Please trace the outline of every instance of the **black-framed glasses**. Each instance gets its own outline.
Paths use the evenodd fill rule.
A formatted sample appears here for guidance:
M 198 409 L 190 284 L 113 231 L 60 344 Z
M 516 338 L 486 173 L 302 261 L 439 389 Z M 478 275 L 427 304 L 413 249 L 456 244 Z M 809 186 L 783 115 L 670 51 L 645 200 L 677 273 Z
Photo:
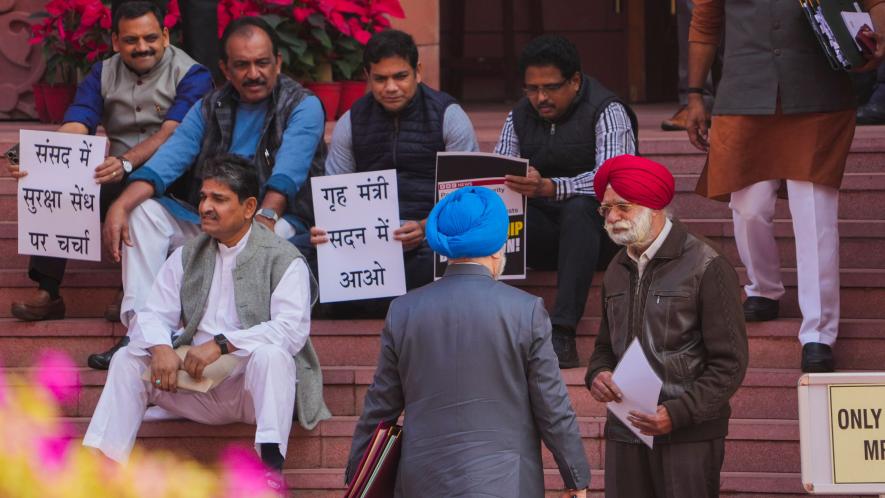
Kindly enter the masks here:
M 525 96 L 534 96 L 542 92 L 546 95 L 557 92 L 563 88 L 568 83 L 569 79 L 565 79 L 560 82 L 541 85 L 525 85 L 523 89 Z
M 619 213 L 624 214 L 628 214 L 634 205 L 635 204 L 623 202 L 617 202 L 615 203 L 602 204 L 598 209 L 598 213 L 604 218 L 607 217 L 608 213 L 613 209 L 617 209 Z

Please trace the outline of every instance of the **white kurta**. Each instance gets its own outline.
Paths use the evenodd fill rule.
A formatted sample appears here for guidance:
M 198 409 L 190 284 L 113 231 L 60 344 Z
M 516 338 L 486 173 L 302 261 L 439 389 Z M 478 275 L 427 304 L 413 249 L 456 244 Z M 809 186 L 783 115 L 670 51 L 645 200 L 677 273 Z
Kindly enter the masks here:
M 208 424 L 223 424 L 237 422 L 257 424 L 255 443 L 279 443 L 281 454 L 285 455 L 292 422 L 295 399 L 296 371 L 293 357 L 306 343 L 310 326 L 310 293 L 308 269 L 301 258 L 292 262 L 271 295 L 270 320 L 243 330 L 236 312 L 233 278 L 237 255 L 247 246 L 248 234 L 235 246 L 229 248 L 220 243 L 205 314 L 197 328 L 192 344 L 197 345 L 213 340 L 214 335 L 223 334 L 239 350 L 233 353 L 243 359 L 227 379 L 207 393 L 165 392 L 142 380 L 143 372 L 151 367 L 148 348 L 162 344 L 171 345 L 172 334 L 182 332 L 180 291 L 183 273 L 180 247 L 173 253 L 160 269 L 147 300 L 145 309 L 134 318 L 130 335 L 131 344 L 114 355 L 106 383 L 83 442 L 85 446 L 98 448 L 108 457 L 121 462 L 128 458 L 148 404 L 154 404 L 175 415 Z

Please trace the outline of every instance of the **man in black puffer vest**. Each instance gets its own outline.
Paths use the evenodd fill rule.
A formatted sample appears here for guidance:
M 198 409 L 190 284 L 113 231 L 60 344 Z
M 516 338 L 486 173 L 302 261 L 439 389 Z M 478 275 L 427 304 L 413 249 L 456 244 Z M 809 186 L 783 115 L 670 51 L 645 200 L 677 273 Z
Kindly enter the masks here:
M 527 262 L 531 268 L 543 270 L 558 270 L 556 303 L 550 318 L 554 327 L 552 340 L 561 368 L 576 368 L 579 364 L 575 341 L 576 328 L 583 314 L 594 270 L 605 266 L 615 251 L 605 234 L 593 187 L 593 178 L 598 167 L 608 158 L 637 152 L 637 122 L 634 112 L 614 94 L 594 79 L 582 73 L 578 54 L 574 45 L 562 36 L 546 35 L 529 42 L 521 55 L 520 70 L 524 77 L 525 97 L 518 102 L 506 119 L 495 152 L 504 155 L 528 158 L 530 165 L 527 177 L 507 176 L 507 186 L 529 198 L 527 214 Z
M 435 204 L 436 153 L 444 151 L 479 151 L 472 123 L 454 98 L 421 83 L 421 65 L 418 61 L 418 49 L 412 37 L 403 31 L 389 30 L 374 35 L 367 45 L 364 54 L 364 66 L 370 92 L 357 101 L 338 121 L 333 132 L 324 171 L 328 175 L 396 169 L 401 225 L 393 234 L 403 245 L 407 289 L 416 288 L 433 281 L 432 251 L 424 240 L 425 219 Z M 350 304 L 339 303 L 333 313 L 337 318 L 343 314 L 384 317 L 390 299 Z M 327 242 L 326 232 L 318 226 L 311 229 L 311 243 L 315 245 Z M 300 247 L 314 266 L 315 251 Z

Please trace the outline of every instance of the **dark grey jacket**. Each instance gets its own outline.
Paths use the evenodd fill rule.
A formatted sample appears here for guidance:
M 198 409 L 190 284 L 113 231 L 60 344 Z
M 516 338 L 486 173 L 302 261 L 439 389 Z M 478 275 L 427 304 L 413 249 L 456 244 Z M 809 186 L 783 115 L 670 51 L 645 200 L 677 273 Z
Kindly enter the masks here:
M 663 381 L 659 403 L 667 408 L 673 424 L 672 433 L 654 438 L 656 443 L 699 441 L 723 437 L 727 434 L 730 411 L 729 400 L 742 382 L 748 363 L 748 347 L 737 276 L 729 262 L 704 240 L 689 233 L 680 222 L 674 221 L 670 233 L 639 279 L 636 263 L 622 249 L 610 263 L 603 281 L 603 318 L 586 376 L 588 388 L 598 373 L 614 368 L 634 338 L 638 338 L 652 367 Z M 609 413 L 605 430 L 606 438 L 626 442 L 639 442 L 632 432 Z
M 784 114 L 839 111 L 854 108 L 856 104 L 848 73 L 832 70 L 799 5 L 797 0 L 725 0 L 725 36 L 723 74 L 716 92 L 714 114 L 737 115 L 771 115 L 775 113 L 776 103 L 779 95 Z
M 393 301 L 382 333 L 380 358 L 374 380 L 367 393 L 363 413 L 355 430 L 346 477 L 349 482 L 379 420 L 394 421 L 405 411 L 402 452 L 397 483 L 397 498 L 412 498 L 420 496 L 474 498 L 538 498 L 544 496 L 544 479 L 539 442 L 542 437 L 554 456 L 567 488 L 581 488 L 589 485 L 589 469 L 577 424 L 550 340 L 551 326 L 541 299 L 493 279 L 487 269 L 479 265 L 459 264 L 450 266 L 442 279 L 413 291 Z

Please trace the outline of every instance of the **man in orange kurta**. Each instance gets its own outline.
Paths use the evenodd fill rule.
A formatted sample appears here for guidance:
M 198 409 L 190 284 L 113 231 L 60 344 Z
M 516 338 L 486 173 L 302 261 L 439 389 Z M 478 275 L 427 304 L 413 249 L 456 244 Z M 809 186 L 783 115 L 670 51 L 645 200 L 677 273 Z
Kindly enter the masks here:
M 774 238 L 773 221 L 778 190 L 785 181 L 797 250 L 798 299 L 803 318 L 798 337 L 803 345 L 802 370 L 809 373 L 833 371 L 832 347 L 839 331 L 839 269 L 838 192 L 853 137 L 855 122 L 855 99 L 847 73 L 831 70 L 797 1 L 762 0 L 696 0 L 689 38 L 689 138 L 696 147 L 709 152 L 708 162 L 696 188 L 701 195 L 723 200 L 730 198 L 737 247 L 748 276 L 744 311 L 747 322 L 777 319 L 780 299 L 784 294 L 778 248 Z M 701 89 L 722 38 L 725 42 L 723 75 L 717 93 L 709 135 L 705 122 Z M 885 0 L 863 0 L 877 32 L 868 35 L 876 44 L 876 51 L 862 70 L 872 70 L 885 56 L 885 6 Z

